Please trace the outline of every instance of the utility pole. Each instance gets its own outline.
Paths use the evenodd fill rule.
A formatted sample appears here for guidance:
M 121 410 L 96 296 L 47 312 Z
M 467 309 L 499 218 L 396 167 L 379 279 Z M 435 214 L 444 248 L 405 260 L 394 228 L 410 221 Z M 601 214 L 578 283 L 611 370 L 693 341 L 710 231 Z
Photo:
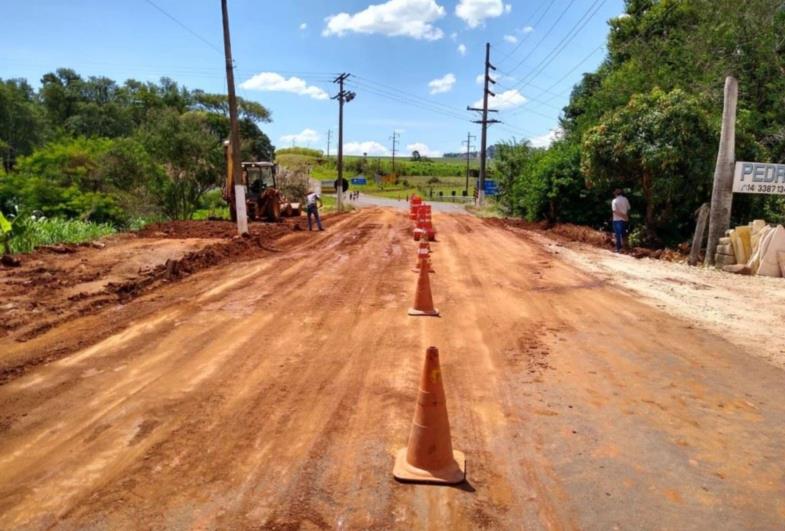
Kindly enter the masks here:
M 733 178 L 735 159 L 736 122 L 739 90 L 737 78 L 728 75 L 725 83 L 723 112 L 720 142 L 715 169 L 709 221 L 709 228 L 707 246 L 704 264 L 709 267 L 715 265 L 715 255 L 717 246 L 721 237 L 730 226 L 733 195 Z
M 237 105 L 234 80 L 228 13 L 227 0 L 221 0 L 222 11 L 224 44 L 230 120 L 230 134 L 228 154 L 231 162 L 228 169 L 230 202 L 235 206 L 237 219 L 238 233 L 243 234 L 248 232 L 247 223 L 247 216 L 245 206 L 245 191 L 242 180 L 240 144 Z
M 470 161 L 471 143 L 472 139 L 476 140 L 476 136 L 468 132 L 467 135 L 467 139 L 464 143 L 465 143 L 467 148 L 466 155 L 466 177 L 465 192 L 468 197 L 469 182 L 470 168 Z
M 490 84 L 497 84 L 490 74 L 491 70 L 497 70 L 490 62 L 490 43 L 486 43 L 485 73 L 484 80 L 483 105 L 482 109 L 467 107 L 468 110 L 477 111 L 482 113 L 482 120 L 473 121 L 482 125 L 481 136 L 480 161 L 480 171 L 478 187 L 478 206 L 483 206 L 484 202 L 484 185 L 486 177 L 487 161 L 487 131 L 488 125 L 501 122 L 494 119 L 488 120 L 488 112 L 498 112 L 498 110 L 488 109 L 488 102 L 489 96 L 495 97 L 495 93 L 490 90 Z
M 330 146 L 332 130 L 328 130 L 327 135 L 327 157 L 329 160 L 330 152 Z
M 343 111 L 344 103 L 349 102 L 357 95 L 353 92 L 344 90 L 344 83 L 351 75 L 347 73 L 342 73 L 333 82 L 339 84 L 339 93 L 331 99 L 337 99 L 339 103 L 339 119 L 338 142 L 337 169 L 338 177 L 336 187 L 336 196 L 337 210 L 342 213 L 343 207 Z
M 395 158 L 397 146 L 397 142 L 401 134 L 394 130 L 392 137 L 390 137 L 392 141 L 392 173 L 395 174 Z

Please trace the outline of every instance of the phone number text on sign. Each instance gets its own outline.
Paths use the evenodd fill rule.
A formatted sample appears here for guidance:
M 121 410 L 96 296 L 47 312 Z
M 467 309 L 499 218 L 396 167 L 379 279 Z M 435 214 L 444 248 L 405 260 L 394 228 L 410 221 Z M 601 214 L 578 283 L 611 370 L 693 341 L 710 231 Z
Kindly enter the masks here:
M 756 163 L 746 162 L 736 162 L 733 186 L 733 193 L 769 194 L 785 195 L 785 164 Z

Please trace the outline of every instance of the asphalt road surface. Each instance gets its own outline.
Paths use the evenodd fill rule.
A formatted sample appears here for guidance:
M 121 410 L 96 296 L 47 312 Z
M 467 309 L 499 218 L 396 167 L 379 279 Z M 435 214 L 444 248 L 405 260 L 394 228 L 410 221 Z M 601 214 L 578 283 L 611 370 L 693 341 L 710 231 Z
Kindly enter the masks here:
M 111 328 L 105 338 L 0 386 L 0 528 L 183 528 L 674 529 L 781 529 L 785 527 L 785 373 L 685 320 L 668 314 L 546 252 L 535 240 L 468 216 L 435 214 L 439 242 L 434 244 L 432 287 L 441 318 L 412 318 L 405 313 L 413 300 L 415 247 L 408 218 L 400 211 L 370 207 L 341 218 L 322 233 L 296 233 L 278 242 L 281 252 L 261 259 L 209 269 L 117 308 L 65 323 L 36 340 L 35 348 L 52 347 Z M 467 455 L 468 483 L 457 487 L 403 485 L 391 478 L 395 451 L 406 444 L 423 356 L 429 344 L 440 347 L 454 447 Z

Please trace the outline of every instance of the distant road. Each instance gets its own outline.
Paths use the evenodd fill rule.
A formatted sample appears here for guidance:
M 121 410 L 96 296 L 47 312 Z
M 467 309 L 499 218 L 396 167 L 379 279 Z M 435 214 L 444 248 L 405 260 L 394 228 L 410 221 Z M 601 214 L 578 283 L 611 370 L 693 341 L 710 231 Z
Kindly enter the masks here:
M 396 208 L 404 210 L 408 210 L 408 204 L 404 199 L 399 200 L 369 195 L 361 193 L 359 199 L 348 202 L 357 208 L 378 207 L 376 206 Z M 465 209 L 463 204 L 459 204 L 442 202 L 435 202 L 427 201 L 434 211 L 453 214 L 462 214 L 467 215 L 470 213 Z

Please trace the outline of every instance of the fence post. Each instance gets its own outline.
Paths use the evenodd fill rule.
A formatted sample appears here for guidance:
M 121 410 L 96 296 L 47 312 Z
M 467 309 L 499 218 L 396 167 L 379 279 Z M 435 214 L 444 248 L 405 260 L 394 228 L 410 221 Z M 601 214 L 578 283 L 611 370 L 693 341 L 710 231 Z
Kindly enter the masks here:
M 697 265 L 699 259 L 699 255 L 702 248 L 704 238 L 706 231 L 706 227 L 710 211 L 709 203 L 705 203 L 697 210 L 697 222 L 688 262 L 691 267 Z

